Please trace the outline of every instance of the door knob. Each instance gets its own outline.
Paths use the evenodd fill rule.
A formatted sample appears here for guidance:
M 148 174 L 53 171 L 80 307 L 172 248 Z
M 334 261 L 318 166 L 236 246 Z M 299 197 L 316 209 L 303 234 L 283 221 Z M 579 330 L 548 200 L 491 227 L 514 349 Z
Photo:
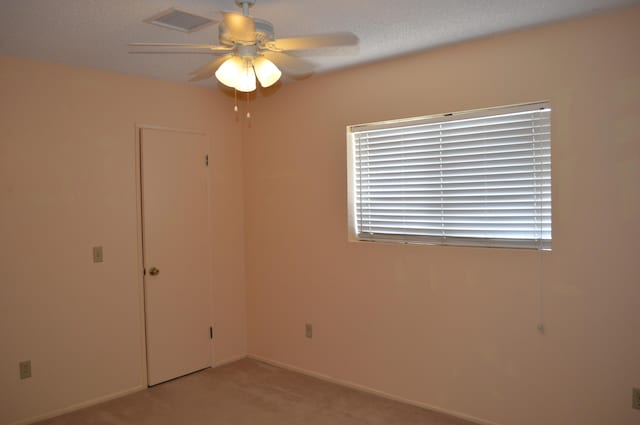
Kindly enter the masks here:
M 149 272 L 151 274 L 149 275 L 155 276 L 159 274 L 159 269 L 155 267 L 152 267 Z

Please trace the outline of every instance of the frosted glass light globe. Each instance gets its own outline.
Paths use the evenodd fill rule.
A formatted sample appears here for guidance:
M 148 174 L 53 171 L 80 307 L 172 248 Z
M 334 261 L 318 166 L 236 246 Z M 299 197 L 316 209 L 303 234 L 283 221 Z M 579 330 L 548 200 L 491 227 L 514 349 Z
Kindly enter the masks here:
M 255 73 L 262 87 L 269 87 L 277 82 L 280 78 L 282 74 L 281 72 L 274 63 L 261 56 L 256 58 L 253 62 L 253 66 L 255 70 Z
M 237 83 L 239 77 L 243 69 L 244 62 L 240 57 L 234 56 L 225 61 L 218 69 L 215 73 L 216 78 L 223 84 L 229 87 L 235 87 Z

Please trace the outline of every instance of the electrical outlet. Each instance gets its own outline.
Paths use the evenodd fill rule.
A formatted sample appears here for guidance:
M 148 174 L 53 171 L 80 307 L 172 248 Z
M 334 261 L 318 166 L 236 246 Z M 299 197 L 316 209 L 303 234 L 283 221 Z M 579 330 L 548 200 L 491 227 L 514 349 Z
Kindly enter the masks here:
M 636 409 L 640 410 L 640 388 L 633 388 L 632 391 L 632 406 L 635 410 Z
M 94 263 L 98 263 L 103 262 L 103 250 L 102 246 L 96 246 L 98 247 L 93 247 L 93 261 Z
M 307 323 L 306 325 L 305 323 L 305 336 L 308 338 L 312 338 L 313 333 L 312 324 Z
M 29 378 L 32 376 L 31 366 L 31 362 L 32 361 L 28 360 L 27 361 L 23 361 L 19 363 L 20 379 L 24 379 Z

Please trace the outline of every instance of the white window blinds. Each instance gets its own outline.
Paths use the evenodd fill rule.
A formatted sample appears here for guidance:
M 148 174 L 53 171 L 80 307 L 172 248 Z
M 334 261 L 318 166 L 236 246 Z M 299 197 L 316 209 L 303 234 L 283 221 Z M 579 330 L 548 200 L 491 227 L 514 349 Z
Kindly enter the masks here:
M 352 225 L 359 240 L 389 240 L 456 245 L 469 245 L 549 249 L 551 242 L 551 169 L 550 146 L 550 107 L 541 103 L 439 116 L 349 127 L 350 157 L 350 184 Z

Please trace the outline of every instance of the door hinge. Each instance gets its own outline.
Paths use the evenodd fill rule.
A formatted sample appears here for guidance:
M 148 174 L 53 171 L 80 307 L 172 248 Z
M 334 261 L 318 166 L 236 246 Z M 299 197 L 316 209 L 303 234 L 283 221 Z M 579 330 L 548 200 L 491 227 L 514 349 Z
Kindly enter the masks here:
M 146 276 L 146 268 L 143 268 L 143 276 Z
M 209 328 L 209 331 L 210 339 L 213 339 L 213 329 L 211 325 Z
M 205 155 L 205 165 L 208 166 L 209 164 L 209 156 L 207 155 Z

